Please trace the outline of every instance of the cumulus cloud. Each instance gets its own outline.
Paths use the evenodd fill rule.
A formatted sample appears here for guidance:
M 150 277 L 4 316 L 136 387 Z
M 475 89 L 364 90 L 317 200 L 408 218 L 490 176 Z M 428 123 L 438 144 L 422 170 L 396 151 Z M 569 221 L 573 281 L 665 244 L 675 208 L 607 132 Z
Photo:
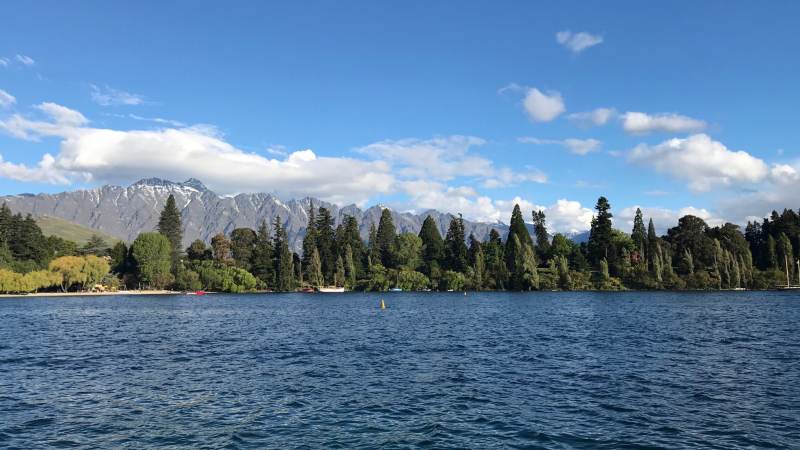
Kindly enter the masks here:
M 612 108 L 596 108 L 595 110 L 589 111 L 573 113 L 567 116 L 570 121 L 582 127 L 587 128 L 590 126 L 601 126 L 607 123 L 613 118 L 617 116 L 616 110 Z
M 658 234 L 662 235 L 666 233 L 667 229 L 671 228 L 677 225 L 679 219 L 684 216 L 691 215 L 701 218 L 710 226 L 718 226 L 722 225 L 726 222 L 719 216 L 704 208 L 698 208 L 691 206 L 677 209 L 673 209 L 660 207 L 646 207 L 639 205 L 634 205 L 623 209 L 614 213 L 614 226 L 629 233 L 632 228 L 635 214 L 637 208 L 641 209 L 645 225 L 651 218 Z
M 33 120 L 17 115 L 0 124 L 0 128 L 14 136 L 27 139 L 37 139 L 45 135 L 62 139 L 56 156 L 45 155 L 37 167 L 3 162 L 0 175 L 23 181 L 42 181 L 62 184 L 77 178 L 105 182 L 128 182 L 147 175 L 171 179 L 200 178 L 213 189 L 223 194 L 250 191 L 268 191 L 291 197 L 311 195 L 339 203 L 353 201 L 360 204 L 376 194 L 390 192 L 394 181 L 389 165 L 382 161 L 369 161 L 337 157 L 320 157 L 310 150 L 295 151 L 282 159 L 270 159 L 260 155 L 243 151 L 224 141 L 212 127 L 194 127 L 122 131 L 88 126 L 88 120 L 79 112 L 51 103 L 44 103 L 36 107 L 51 120 Z
M 600 149 L 602 142 L 595 139 L 580 139 L 570 138 L 562 140 L 540 139 L 532 137 L 523 137 L 518 139 L 519 142 L 537 145 L 557 145 L 565 148 L 570 152 L 574 154 L 583 156 Z
M 530 119 L 535 122 L 548 122 L 553 120 L 566 110 L 561 94 L 555 91 L 544 93 L 535 88 L 529 88 L 526 93 L 525 97 L 523 101 L 523 105 Z
M 594 35 L 587 32 L 582 32 L 574 33 L 569 30 L 564 30 L 556 33 L 556 41 L 563 46 L 574 53 L 579 53 L 586 49 L 599 44 L 603 42 L 603 37 L 599 35 Z
M 693 191 L 707 191 L 716 186 L 727 186 L 737 182 L 755 183 L 763 180 L 770 173 L 767 165 L 761 160 L 744 151 L 731 151 L 723 144 L 704 134 L 698 134 L 682 139 L 677 138 L 668 140 L 656 145 L 641 144 L 633 149 L 629 156 L 630 161 L 647 166 L 678 179 L 686 180 Z
M 6 108 L 11 106 L 16 103 L 16 98 L 12 95 L 5 91 L 0 88 L 0 108 Z
M 91 86 L 91 97 L 92 101 L 101 106 L 138 105 L 145 103 L 145 99 L 141 95 L 130 93 L 125 91 L 112 88 L 108 86 L 99 86 L 92 84 Z
M 460 213 L 472 220 L 492 223 L 497 222 L 508 223 L 515 204 L 520 205 L 525 220 L 531 222 L 531 212 L 535 210 L 543 210 L 547 216 L 548 226 L 551 232 L 576 233 L 588 230 L 592 220 L 592 211 L 582 206 L 580 202 L 561 199 L 549 206 L 539 205 L 518 196 L 507 200 L 494 200 L 487 196 L 481 195 L 470 186 L 451 187 L 441 183 L 424 180 L 414 180 L 401 183 L 402 189 L 409 197 L 414 209 L 418 211 L 433 209 L 454 214 Z
M 740 193 L 733 197 L 725 197 L 719 202 L 718 209 L 724 217 L 737 223 L 743 223 L 749 220 L 757 220 L 770 215 L 772 211 L 780 212 L 786 208 L 797 208 L 800 195 L 800 160 L 790 164 L 774 164 L 770 169 L 768 175 L 757 190 L 747 193 Z
M 397 166 L 396 173 L 405 178 L 423 178 L 437 180 L 451 180 L 457 177 L 472 177 L 483 181 L 484 187 L 497 187 L 517 184 L 528 181 L 542 183 L 547 181 L 546 175 L 534 168 L 527 167 L 524 171 L 515 171 L 506 167 L 496 167 L 492 161 L 471 152 L 472 148 L 484 145 L 486 141 L 477 137 L 456 135 L 423 140 L 412 138 L 381 141 L 356 149 L 356 152 L 373 158 L 387 161 Z
M 645 134 L 653 132 L 668 132 L 672 133 L 683 132 L 694 132 L 704 130 L 708 126 L 704 121 L 673 113 L 661 113 L 652 115 L 641 112 L 627 112 L 621 116 L 623 129 L 627 132 L 633 134 Z
M 25 55 L 17 54 L 15 57 L 16 61 L 26 66 L 31 66 L 35 64 L 35 60 L 30 57 Z

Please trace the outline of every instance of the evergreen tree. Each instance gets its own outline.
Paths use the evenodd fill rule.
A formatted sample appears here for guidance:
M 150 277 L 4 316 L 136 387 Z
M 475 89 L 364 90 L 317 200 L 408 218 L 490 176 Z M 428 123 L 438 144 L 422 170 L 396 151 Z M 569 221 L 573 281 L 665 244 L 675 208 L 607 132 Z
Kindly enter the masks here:
M 313 278 L 309 273 L 311 258 L 314 249 L 317 249 L 316 213 L 313 204 L 312 200 L 309 205 L 308 217 L 308 221 L 304 237 L 302 243 L 302 253 L 303 253 L 301 261 L 304 274 L 306 280 Z
M 312 248 L 312 252 L 305 274 L 306 279 L 309 285 L 313 287 L 319 287 L 324 285 L 325 283 L 324 277 L 322 271 L 322 266 L 320 256 L 318 251 L 316 248 Z
M 360 235 L 359 224 L 355 217 L 349 215 L 345 215 L 343 220 L 344 228 L 344 240 L 345 244 L 342 248 L 346 249 L 346 246 L 349 245 L 351 250 L 354 270 L 352 274 L 353 283 L 367 271 L 367 258 L 365 246 Z M 346 259 L 346 251 L 345 258 Z
M 336 259 L 337 255 L 335 245 L 335 235 L 333 227 L 334 222 L 329 210 L 321 206 L 318 210 L 319 214 L 317 217 L 316 229 L 317 235 L 317 248 L 319 252 L 323 276 L 328 284 L 333 284 L 336 267 Z
M 346 281 L 346 286 L 352 289 L 355 285 L 357 280 L 357 272 L 353 254 L 352 248 L 348 242 L 345 248 L 345 257 L 344 261 L 345 269 Z
M 171 258 L 173 270 L 176 268 L 182 252 L 182 231 L 181 214 L 176 205 L 174 196 L 170 194 L 164 207 L 160 215 L 157 228 L 159 232 L 167 238 L 172 248 L 171 254 Z
M 546 223 L 546 217 L 544 211 L 541 210 L 537 211 L 533 211 L 532 216 L 536 241 L 536 248 L 539 260 L 544 261 L 550 258 L 550 243 Z
M 492 228 L 490 231 L 488 240 L 485 244 L 485 257 L 487 265 L 487 285 L 498 290 L 504 290 L 507 286 L 508 279 L 509 275 L 505 261 L 504 247 L 500 236 L 496 229 Z
M 210 250 L 202 240 L 196 239 L 198 240 L 194 240 L 186 250 L 187 258 L 191 261 L 208 260 L 212 258 L 212 255 Z
M 382 211 L 377 231 L 376 240 L 376 244 L 380 258 L 379 262 L 386 268 L 395 268 L 395 248 L 396 230 L 389 208 L 384 208 Z
M 483 246 L 471 233 L 470 237 L 469 260 L 472 270 L 473 275 L 472 284 L 473 289 L 478 290 L 482 290 L 484 286 L 484 282 L 486 269 L 485 259 L 483 250 Z
M 368 235 L 369 243 L 368 262 L 369 270 L 372 270 L 371 265 L 381 264 L 381 255 L 380 248 L 377 235 L 377 230 L 374 223 L 371 222 Z
M 568 259 L 564 255 L 560 255 L 555 257 L 559 279 L 559 287 L 564 290 L 572 290 L 572 279 L 570 273 Z
M 255 244 L 257 236 L 255 231 L 249 228 L 235 228 L 230 235 L 231 255 L 237 268 L 238 267 L 250 271 Z
M 632 230 L 631 237 L 637 252 L 636 261 L 642 261 L 646 256 L 646 250 L 647 236 L 644 225 L 642 213 L 640 208 L 637 208 L 635 213 L 633 229 Z
M 287 234 L 282 224 L 280 216 L 277 216 L 274 221 L 273 228 L 275 232 L 273 239 L 275 280 L 273 284 L 275 290 L 286 292 L 294 289 L 295 273 L 293 255 L 289 248 Z
M 92 234 L 90 238 L 86 243 L 81 249 L 81 254 L 87 255 L 90 254 L 97 255 L 101 255 L 105 253 L 108 249 L 108 245 L 104 239 L 100 236 L 96 234 Z
M 449 228 L 444 241 L 445 254 L 444 267 L 448 270 L 459 272 L 464 272 L 467 266 L 467 248 L 465 242 L 465 234 L 463 220 L 460 216 L 451 220 Z
M 774 269 L 778 267 L 778 261 L 777 244 L 773 236 L 769 235 L 766 242 L 766 267 Z
M 262 221 L 261 225 L 257 230 L 251 265 L 252 274 L 262 282 L 266 287 L 271 288 L 274 282 L 274 272 L 273 251 L 272 242 L 266 221 Z
M 216 262 L 224 264 L 228 264 L 232 261 L 231 254 L 231 242 L 223 233 L 219 233 L 212 237 L 211 244 L 213 257 Z
M 334 285 L 340 287 L 345 286 L 346 282 L 346 275 L 345 271 L 344 262 L 341 256 L 337 256 L 336 269 L 334 276 Z
M 509 228 L 509 232 L 507 237 L 504 255 L 507 269 L 512 274 L 519 272 L 515 264 L 522 256 L 516 252 L 522 250 L 523 246 L 527 245 L 533 248 L 533 242 L 525 224 L 523 218 L 519 205 L 517 203 L 512 212 Z M 513 239 L 515 235 L 520 242 L 520 247 L 517 248 Z
M 419 235 L 422 241 L 422 247 L 423 273 L 430 278 L 433 269 L 441 266 L 441 262 L 444 254 L 444 243 L 438 228 L 433 218 L 429 214 L 423 222 Z
M 610 211 L 611 206 L 606 198 L 601 196 L 598 200 L 595 208 L 597 212 L 595 216 L 592 220 L 588 245 L 590 260 L 592 263 L 597 264 L 604 258 L 607 264 L 612 242 L 613 233 L 611 219 L 613 217 Z
M 110 266 L 110 270 L 114 273 L 121 275 L 128 273 L 132 268 L 129 259 L 129 251 L 127 245 L 122 241 L 118 241 L 112 248 L 110 252 L 111 261 Z

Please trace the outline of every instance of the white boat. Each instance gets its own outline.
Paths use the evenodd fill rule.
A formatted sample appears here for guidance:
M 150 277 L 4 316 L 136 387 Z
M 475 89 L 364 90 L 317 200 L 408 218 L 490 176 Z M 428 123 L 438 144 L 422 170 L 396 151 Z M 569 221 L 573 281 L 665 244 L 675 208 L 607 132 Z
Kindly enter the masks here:
M 343 287 L 319 287 L 317 292 L 324 293 L 341 293 L 345 292 L 345 288 Z

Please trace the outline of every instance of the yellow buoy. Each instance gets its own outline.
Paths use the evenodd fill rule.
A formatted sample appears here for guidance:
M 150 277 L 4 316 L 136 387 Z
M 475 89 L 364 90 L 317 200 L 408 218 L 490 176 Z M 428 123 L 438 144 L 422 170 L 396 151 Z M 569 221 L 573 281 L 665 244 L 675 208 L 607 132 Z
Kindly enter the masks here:
M 383 299 L 381 299 L 380 304 L 380 309 L 386 309 L 386 307 Z

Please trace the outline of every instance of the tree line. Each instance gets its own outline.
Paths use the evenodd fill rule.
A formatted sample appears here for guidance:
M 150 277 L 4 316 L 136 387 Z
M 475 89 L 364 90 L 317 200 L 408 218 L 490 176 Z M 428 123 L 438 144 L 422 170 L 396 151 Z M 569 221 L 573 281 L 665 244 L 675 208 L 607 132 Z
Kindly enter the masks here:
M 637 209 L 630 234 L 613 227 L 610 202 L 603 196 L 598 199 L 587 242 L 577 243 L 560 233 L 550 234 L 544 211 L 530 211 L 531 234 L 519 205 L 514 206 L 506 237 L 493 228 L 484 241 L 466 233 L 462 217 L 453 217 L 443 237 L 433 217 L 426 217 L 418 233 L 398 233 L 389 210 L 384 208 L 377 224 L 371 224 L 367 241 L 361 239 L 358 221 L 347 215 L 337 225 L 329 209 L 309 207 L 308 222 L 300 254 L 292 251 L 280 216 L 255 228 L 236 228 L 228 234 L 218 233 L 208 243 L 197 239 L 183 250 L 181 214 L 171 195 L 162 211 L 156 231 L 142 233 L 129 245 L 120 241 L 110 249 L 95 237 L 83 246 L 54 237 L 44 237 L 32 217 L 13 216 L 5 205 L 0 209 L 0 292 L 13 292 L 43 289 L 85 289 L 99 282 L 134 288 L 244 292 L 257 290 L 290 291 L 336 285 L 353 290 L 508 290 L 741 289 L 763 289 L 800 281 L 800 215 L 789 209 L 761 221 L 748 223 L 744 233 L 733 223 L 710 227 L 703 219 L 689 214 L 680 218 L 677 224 L 660 237 L 651 218 L 646 224 L 641 210 Z M 97 256 L 103 256 L 108 267 L 98 266 Z

